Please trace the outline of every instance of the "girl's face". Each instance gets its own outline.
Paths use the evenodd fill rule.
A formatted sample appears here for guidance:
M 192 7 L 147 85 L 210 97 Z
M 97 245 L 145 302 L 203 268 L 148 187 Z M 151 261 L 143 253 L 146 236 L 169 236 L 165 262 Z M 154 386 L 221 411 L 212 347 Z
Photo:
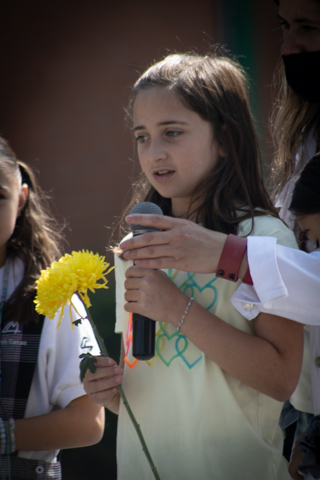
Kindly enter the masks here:
M 281 55 L 287 55 L 320 50 L 320 4 L 319 0 L 279 0 L 278 16 L 283 30 L 283 42 L 281 48 Z
M 316 214 L 300 215 L 296 215 L 297 221 L 300 227 L 304 232 L 308 239 L 316 243 L 319 248 L 320 242 L 320 213 L 314 213 Z
M 161 196 L 172 199 L 172 214 L 177 217 L 183 217 L 188 209 L 192 195 L 196 187 L 206 178 L 223 154 L 222 149 L 214 139 L 214 134 L 212 125 L 200 117 L 197 113 L 186 107 L 174 92 L 164 87 L 152 87 L 146 90 L 139 92 L 135 100 L 133 111 L 133 129 L 137 144 L 138 157 L 143 171 L 150 183 L 158 192 Z
M 0 266 L 4 265 L 6 258 L 6 251 L 7 243 L 11 236 L 14 230 L 17 218 L 21 212 L 26 202 L 27 196 L 27 191 L 24 186 L 20 188 L 17 178 L 5 174 L 0 171 Z

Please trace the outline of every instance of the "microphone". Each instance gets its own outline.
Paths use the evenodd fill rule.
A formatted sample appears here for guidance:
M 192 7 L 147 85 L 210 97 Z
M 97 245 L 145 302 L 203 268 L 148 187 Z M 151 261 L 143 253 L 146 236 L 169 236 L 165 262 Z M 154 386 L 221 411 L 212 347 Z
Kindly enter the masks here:
M 152 358 L 155 354 L 155 322 L 144 316 L 139 314 L 133 313 L 132 318 L 133 323 L 132 338 L 132 353 L 134 357 L 140 360 L 147 360 Z M 142 202 L 137 204 L 131 209 L 130 214 L 152 214 L 163 215 L 161 208 L 157 205 L 151 202 Z M 162 231 L 154 227 L 130 224 L 130 228 L 134 236 L 142 235 L 142 234 L 155 231 Z

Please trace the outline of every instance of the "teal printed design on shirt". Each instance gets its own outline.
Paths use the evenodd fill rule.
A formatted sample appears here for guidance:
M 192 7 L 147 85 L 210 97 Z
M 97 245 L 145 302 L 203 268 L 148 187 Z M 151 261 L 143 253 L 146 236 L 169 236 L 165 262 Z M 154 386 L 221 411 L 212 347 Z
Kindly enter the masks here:
M 186 364 L 189 369 L 193 368 L 202 359 L 203 353 L 188 340 L 186 336 L 177 331 L 170 335 L 167 323 L 159 323 L 160 327 L 157 333 L 155 350 L 158 357 L 168 368 L 173 361 L 180 358 Z
M 208 310 L 210 310 L 216 302 L 218 295 L 218 291 L 214 284 L 218 279 L 217 277 L 213 277 L 209 275 L 202 275 L 193 273 L 185 272 L 188 278 L 179 285 L 175 280 L 177 287 L 187 295 L 198 299 L 202 306 Z M 210 303 L 206 306 L 201 300 L 202 293 L 207 296 Z M 168 275 L 173 281 L 176 277 L 176 272 L 171 269 L 168 271 Z M 208 290 L 212 290 L 212 299 L 210 299 L 210 295 L 208 295 Z M 202 278 L 205 283 L 202 286 L 199 282 Z M 203 279 L 210 277 L 209 282 Z M 198 281 L 195 280 L 198 276 Z
M 175 361 L 181 359 L 190 370 L 200 362 L 204 355 L 181 331 L 177 331 L 173 326 L 165 322 L 159 322 L 159 329 L 157 330 L 156 347 L 156 356 L 168 367 Z M 208 275 L 198 275 L 194 273 L 183 272 L 183 276 L 187 275 L 187 278 L 179 285 L 177 275 L 179 272 L 169 269 L 168 275 L 176 284 L 180 290 L 188 296 L 192 296 L 209 311 L 217 301 L 218 293 L 214 283 L 218 278 L 210 276 L 210 280 L 202 285 L 195 279 L 206 279 Z M 201 300 L 202 295 L 206 296 L 206 301 L 210 303 L 206 305 Z

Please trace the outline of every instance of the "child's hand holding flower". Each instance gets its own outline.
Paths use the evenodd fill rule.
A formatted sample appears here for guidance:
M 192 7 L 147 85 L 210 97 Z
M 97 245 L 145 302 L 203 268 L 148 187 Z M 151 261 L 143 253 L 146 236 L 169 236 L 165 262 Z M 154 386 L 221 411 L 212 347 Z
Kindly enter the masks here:
M 95 289 L 108 288 L 106 276 L 114 269 L 105 260 L 105 259 L 97 254 L 83 250 L 82 252 L 72 252 L 72 255 L 67 254 L 60 258 L 60 260 L 51 264 L 46 270 L 42 270 L 40 278 L 36 281 L 37 289 L 37 294 L 35 299 L 36 311 L 41 314 L 53 319 L 57 311 L 61 309 L 60 316 L 57 329 L 61 323 L 63 316 L 64 307 L 68 304 L 70 308 L 70 315 L 71 319 L 71 307 L 75 308 L 72 302 L 72 297 L 77 292 L 88 309 L 91 305 L 88 294 L 88 290 L 94 293 Z M 118 385 L 118 391 L 134 426 L 155 478 L 160 479 L 146 445 L 139 426 L 132 412 L 121 385 Z M 90 354 L 84 354 L 80 366 L 81 373 L 80 375 L 82 381 L 88 368 L 93 374 L 96 369 L 95 363 L 98 360 Z M 87 317 L 91 325 L 103 356 L 109 357 L 103 338 L 100 335 L 92 319 L 89 310 L 87 312 Z M 72 327 L 83 319 L 78 312 L 79 318 L 72 322 Z

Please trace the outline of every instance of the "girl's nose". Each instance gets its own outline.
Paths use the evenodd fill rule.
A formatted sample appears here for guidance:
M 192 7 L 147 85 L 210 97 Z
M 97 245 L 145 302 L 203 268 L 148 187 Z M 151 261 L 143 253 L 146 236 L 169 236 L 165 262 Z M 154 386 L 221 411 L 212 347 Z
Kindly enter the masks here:
M 163 144 L 163 142 L 158 141 L 154 141 L 150 143 L 149 153 L 149 157 L 150 161 L 155 162 L 160 161 L 166 158 L 167 156 L 167 152 Z
M 301 38 L 298 33 L 293 30 L 288 30 L 290 31 L 285 32 L 283 37 L 283 41 L 281 47 L 281 54 L 284 55 L 288 55 L 301 53 L 305 51 L 305 47 Z

